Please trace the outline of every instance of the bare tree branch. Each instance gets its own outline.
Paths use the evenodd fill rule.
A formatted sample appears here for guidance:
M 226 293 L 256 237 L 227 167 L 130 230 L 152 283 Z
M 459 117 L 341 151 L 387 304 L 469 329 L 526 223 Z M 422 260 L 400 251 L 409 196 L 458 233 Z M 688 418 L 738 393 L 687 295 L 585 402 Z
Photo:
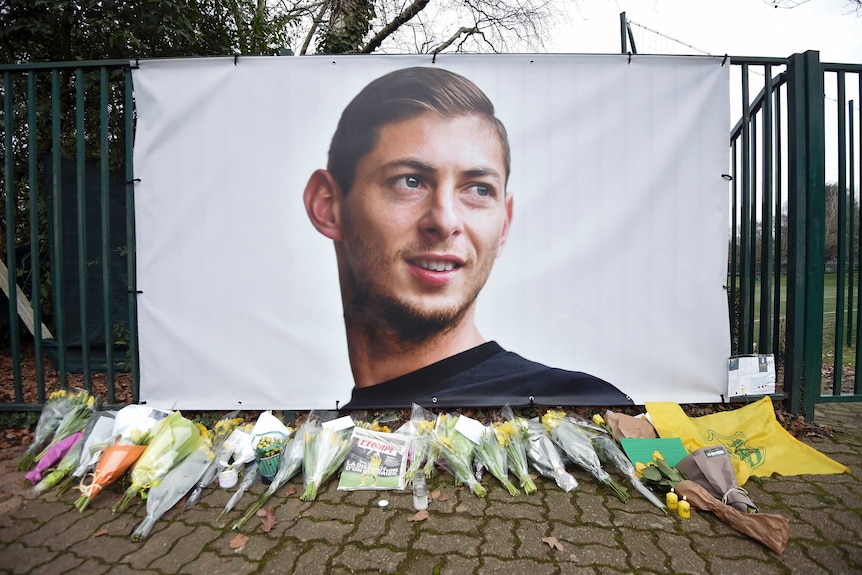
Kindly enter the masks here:
M 316 14 L 303 43 L 298 55 L 305 55 L 309 45 L 316 31 L 323 19 L 326 11 L 330 4 L 326 1 L 320 3 L 320 11 Z
M 427 6 L 430 0 L 414 0 L 411 4 L 404 9 L 398 16 L 387 24 L 367 43 L 361 49 L 361 53 L 370 53 L 379 48 L 383 41 L 420 12 Z

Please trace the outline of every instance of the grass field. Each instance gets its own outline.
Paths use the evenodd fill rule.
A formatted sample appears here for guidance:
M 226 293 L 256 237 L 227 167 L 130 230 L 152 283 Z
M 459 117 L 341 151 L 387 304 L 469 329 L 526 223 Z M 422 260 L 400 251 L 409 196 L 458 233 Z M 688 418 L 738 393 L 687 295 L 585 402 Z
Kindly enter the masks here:
M 823 363 L 833 363 L 835 355 L 835 332 L 837 315 L 836 311 L 838 298 L 838 277 L 836 273 L 825 274 L 824 281 L 823 349 Z M 850 314 L 850 300 L 847 294 L 849 276 L 845 283 L 842 348 L 842 364 L 846 366 L 855 366 L 855 357 L 856 329 L 858 320 L 859 304 L 857 293 L 859 277 L 857 272 L 853 278 L 852 314 Z M 758 342 L 760 327 L 759 312 L 761 283 L 758 279 L 755 283 L 754 310 L 755 316 L 753 341 Z M 786 305 L 786 276 L 781 276 L 780 309 L 778 317 L 784 318 Z M 852 347 L 848 345 L 848 321 L 852 328 Z

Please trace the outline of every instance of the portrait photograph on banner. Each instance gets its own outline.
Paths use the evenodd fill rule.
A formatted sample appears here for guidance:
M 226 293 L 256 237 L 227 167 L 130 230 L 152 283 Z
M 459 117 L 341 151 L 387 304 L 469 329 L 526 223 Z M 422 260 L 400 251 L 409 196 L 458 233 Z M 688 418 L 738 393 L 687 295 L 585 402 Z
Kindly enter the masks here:
M 136 254 L 141 400 L 152 406 L 176 409 L 372 409 L 379 408 L 556 405 L 618 406 L 657 401 L 716 403 L 726 391 L 730 339 L 726 288 L 729 220 L 728 71 L 721 58 L 688 56 L 568 55 L 442 55 L 426 56 L 246 57 L 142 60 L 133 72 L 136 119 L 134 150 Z

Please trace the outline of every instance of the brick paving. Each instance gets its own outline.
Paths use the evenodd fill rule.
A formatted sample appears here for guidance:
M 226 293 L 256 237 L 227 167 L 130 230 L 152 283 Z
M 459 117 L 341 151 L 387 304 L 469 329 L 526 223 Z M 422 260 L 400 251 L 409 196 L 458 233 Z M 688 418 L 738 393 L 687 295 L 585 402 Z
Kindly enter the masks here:
M 450 477 L 442 473 L 428 483 L 440 495 L 429 504 L 429 519 L 412 523 L 412 496 L 406 492 L 338 492 L 333 482 L 324 487 L 315 503 L 300 502 L 301 477 L 290 483 L 297 492 L 287 496 L 285 487 L 269 502 L 279 522 L 268 532 L 263 532 L 261 518 L 254 518 L 239 532 L 249 537 L 244 546 L 233 550 L 231 542 L 238 532 L 229 528 L 255 497 L 248 494 L 221 523 L 217 518 L 231 493 L 212 486 L 195 509 L 183 511 L 180 506 L 162 517 L 146 542 L 132 542 L 128 535 L 146 513 L 143 504 L 113 516 L 109 508 L 121 494 L 116 490 L 103 492 L 83 514 L 73 508 L 74 490 L 60 496 L 53 492 L 34 499 L 14 465 L 22 449 L 0 451 L 0 573 L 64 574 L 69 573 L 235 575 L 280 573 L 327 574 L 367 573 L 514 574 L 732 574 L 862 574 L 862 404 L 835 403 L 818 406 L 816 421 L 836 428 L 833 437 L 802 439 L 850 468 L 851 474 L 780 477 L 749 481 L 746 487 L 762 512 L 782 514 L 791 522 L 788 550 L 779 555 L 738 533 L 708 513 L 693 511 L 690 521 L 664 515 L 635 493 L 627 503 L 622 503 L 583 472 L 573 471 L 581 486 L 570 495 L 559 490 L 553 482 L 539 477 L 537 494 L 512 498 L 490 475 L 483 482 L 490 490 L 485 500 L 453 485 Z M 551 547 L 541 539 L 555 537 L 562 549 Z M 391 501 L 385 510 L 376 504 L 382 497 Z M 265 486 L 257 484 L 251 493 L 260 494 Z

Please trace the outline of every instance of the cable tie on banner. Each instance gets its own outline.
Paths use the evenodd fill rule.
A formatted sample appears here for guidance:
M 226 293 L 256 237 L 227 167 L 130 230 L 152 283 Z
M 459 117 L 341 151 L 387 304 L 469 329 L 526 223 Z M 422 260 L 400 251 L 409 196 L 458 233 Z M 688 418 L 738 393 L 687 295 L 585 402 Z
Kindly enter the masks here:
M 340 400 L 336 400 L 335 404 L 335 408 L 337 412 L 340 408 L 339 409 Z
M 141 58 L 137 57 L 135 59 L 135 63 L 132 67 L 131 65 L 131 69 L 140 69 L 140 63 L 139 65 L 140 59 Z
M 130 289 L 126 291 L 128 292 L 126 293 L 133 294 L 143 294 L 143 291 L 141 290 Z
M 234 65 L 236 66 L 238 63 L 239 54 L 237 53 L 235 53 L 234 56 Z
M 141 179 L 139 178 L 133 178 L 135 179 L 127 180 L 125 183 L 126 185 L 136 183 L 141 181 Z
M 632 52 L 629 51 L 628 54 L 628 62 L 626 63 L 630 64 L 632 60 Z
M 728 181 L 733 181 L 733 177 L 730 174 L 724 173 L 720 176 L 724 179 Z
M 436 56 L 438 52 L 435 50 L 432 54 L 432 64 L 435 64 L 436 62 Z
M 727 52 L 724 56 L 724 57 L 721 64 L 722 68 L 725 65 L 728 59 L 728 55 Z

